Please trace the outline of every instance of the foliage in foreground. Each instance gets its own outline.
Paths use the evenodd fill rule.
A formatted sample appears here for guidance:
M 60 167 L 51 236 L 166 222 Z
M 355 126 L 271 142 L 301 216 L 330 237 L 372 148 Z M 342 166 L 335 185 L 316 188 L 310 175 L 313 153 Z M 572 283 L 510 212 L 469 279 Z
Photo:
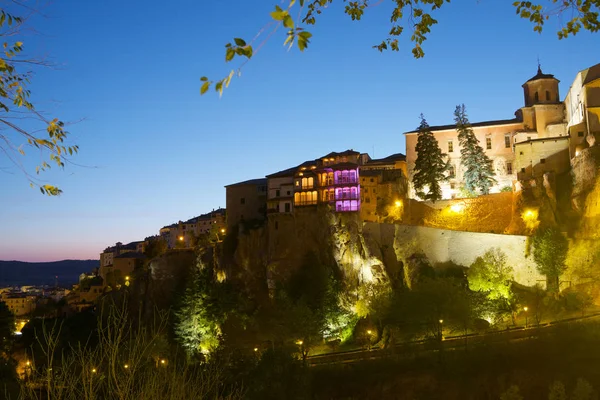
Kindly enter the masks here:
M 241 75 L 241 67 L 254 56 L 265 43 L 282 26 L 287 34 L 283 44 L 290 48 L 296 43 L 301 52 L 307 48 L 313 35 L 305 29 L 315 24 L 322 14 L 332 7 L 334 0 L 287 0 L 282 2 L 283 8 L 278 4 L 270 14 L 271 21 L 260 29 L 254 39 L 248 42 L 240 37 L 225 45 L 225 61 L 229 62 L 240 56 L 244 60 L 237 71 L 237 75 Z M 576 35 L 581 29 L 593 32 L 600 30 L 600 21 L 599 16 L 600 2 L 596 0 L 562 1 L 555 0 L 517 1 L 512 3 L 518 17 L 531 21 L 534 31 L 541 33 L 545 23 L 551 17 L 561 18 L 567 15 L 567 20 L 563 21 L 557 33 L 559 39 Z M 376 43 L 372 47 L 381 52 L 388 50 L 399 51 L 401 46 L 399 39 L 406 29 L 410 30 L 410 40 L 415 44 L 411 52 L 416 59 L 424 56 L 423 44 L 438 20 L 434 18 L 435 14 L 451 0 L 395 0 L 392 4 L 389 20 L 390 24 L 388 33 L 380 43 Z M 360 21 L 369 8 L 382 3 L 378 2 L 372 3 L 366 0 L 344 1 L 344 12 L 354 21 Z M 236 73 L 233 69 L 227 76 L 215 82 L 202 76 L 201 94 L 205 94 L 212 86 L 221 95 Z M 269 32 L 261 37 L 267 37 L 255 47 L 254 43 L 264 32 Z
M 65 123 L 56 118 L 48 118 L 37 110 L 30 98 L 32 92 L 27 88 L 34 73 L 33 68 L 46 65 L 44 61 L 29 58 L 24 52 L 24 44 L 19 40 L 12 42 L 14 37 L 23 36 L 24 24 L 27 18 L 16 15 L 3 4 L 0 10 L 0 37 L 10 41 L 4 41 L 0 57 L 0 151 L 17 168 L 23 172 L 33 187 L 38 187 L 43 194 L 54 196 L 60 194 L 61 190 L 56 186 L 42 183 L 36 176 L 54 166 L 63 168 L 66 162 L 79 150 L 78 146 L 66 144 L 69 134 L 65 129 Z M 26 155 L 25 148 L 39 150 L 41 161 L 35 168 L 35 174 L 30 173 L 21 161 L 20 157 Z M 24 13 L 36 13 L 27 3 L 13 2 L 10 8 L 15 8 Z
M 124 400 L 131 399 L 150 399 L 235 398 L 241 397 L 236 389 L 223 387 L 223 370 L 216 364 L 189 365 L 185 358 L 170 349 L 166 341 L 166 315 L 156 315 L 152 321 L 143 321 L 128 315 L 126 303 L 119 305 L 113 304 L 105 306 L 103 314 L 99 316 L 97 332 L 99 340 L 97 345 L 85 343 L 74 344 L 69 352 L 60 352 L 56 345 L 60 342 L 61 328 L 60 324 L 44 325 L 38 335 L 39 344 L 45 356 L 43 361 L 30 356 L 30 365 L 25 368 L 25 378 L 22 382 L 20 399 L 83 400 L 103 398 Z

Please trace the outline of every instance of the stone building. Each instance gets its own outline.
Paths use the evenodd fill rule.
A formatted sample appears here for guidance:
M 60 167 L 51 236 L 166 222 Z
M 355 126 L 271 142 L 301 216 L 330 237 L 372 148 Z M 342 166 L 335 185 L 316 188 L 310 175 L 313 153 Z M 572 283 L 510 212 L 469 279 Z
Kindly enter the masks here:
M 164 227 L 160 229 L 160 236 L 167 244 L 167 248 L 171 249 L 178 247 L 192 247 L 195 239 L 199 236 L 209 234 L 211 231 L 220 233 L 226 229 L 226 209 L 220 208 L 207 213 L 203 214 L 185 221 L 181 221 Z
M 600 64 L 597 64 L 581 71 L 577 74 L 570 88 L 565 100 L 567 127 L 570 138 L 570 158 L 577 156 L 580 150 L 589 146 L 588 139 L 593 142 L 597 141 L 600 137 Z
M 558 85 L 559 81 L 552 74 L 544 74 L 539 66 L 537 74 L 523 84 L 524 106 L 516 110 L 514 119 L 477 122 L 470 125 L 486 154 L 491 159 L 497 183 L 490 189 L 492 193 L 498 192 L 506 187 L 512 187 L 514 180 L 531 178 L 535 174 L 549 171 L 564 172 L 566 158 L 568 170 L 568 138 L 565 119 L 565 106 L 560 100 Z M 460 162 L 460 148 L 456 125 L 447 125 L 430 127 L 441 149 L 451 163 L 447 181 L 442 183 L 442 199 L 460 198 L 460 191 L 464 184 L 464 172 Z M 406 132 L 406 157 L 409 177 L 411 181 L 417 155 L 416 150 L 418 131 Z M 413 190 L 410 197 L 416 197 Z
M 260 178 L 237 183 L 225 186 L 226 190 L 227 230 L 229 230 L 241 222 L 255 220 L 264 220 L 266 216 L 267 202 L 267 178 Z

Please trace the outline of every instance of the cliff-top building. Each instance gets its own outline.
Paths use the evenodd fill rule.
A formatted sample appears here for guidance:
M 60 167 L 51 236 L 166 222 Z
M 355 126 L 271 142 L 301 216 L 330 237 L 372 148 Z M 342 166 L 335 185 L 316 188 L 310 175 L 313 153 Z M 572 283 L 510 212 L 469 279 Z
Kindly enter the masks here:
M 569 138 L 566 128 L 564 103 L 560 101 L 558 85 L 559 81 L 553 75 L 544 74 L 539 66 L 537 74 L 523 84 L 524 106 L 517 110 L 513 119 L 478 122 L 470 124 L 480 144 L 491 160 L 497 183 L 491 189 L 491 193 L 498 192 L 505 187 L 511 187 L 515 180 L 536 177 L 550 171 L 558 173 L 569 169 Z M 431 130 L 437 140 L 442 151 L 448 158 L 450 165 L 447 181 L 442 183 L 443 199 L 457 198 L 464 183 L 463 177 L 464 172 L 460 162 L 460 153 L 461 147 L 458 142 L 458 133 L 454 124 L 441 126 L 432 126 Z M 411 183 L 417 154 L 416 149 L 418 131 L 406 132 L 406 159 Z

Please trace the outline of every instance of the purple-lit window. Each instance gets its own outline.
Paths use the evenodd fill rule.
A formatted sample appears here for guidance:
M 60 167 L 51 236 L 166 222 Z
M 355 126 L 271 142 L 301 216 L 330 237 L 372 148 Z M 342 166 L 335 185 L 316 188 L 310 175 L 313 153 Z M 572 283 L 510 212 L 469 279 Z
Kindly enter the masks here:
M 356 183 L 357 181 L 357 172 L 355 170 L 351 170 L 350 172 L 349 170 L 349 175 L 350 183 Z
M 335 171 L 335 178 L 334 180 L 335 184 L 341 183 L 341 171 Z
M 356 200 L 346 200 L 342 201 L 337 201 L 336 204 L 336 210 L 337 212 L 341 212 L 358 211 L 359 209 L 359 202 Z

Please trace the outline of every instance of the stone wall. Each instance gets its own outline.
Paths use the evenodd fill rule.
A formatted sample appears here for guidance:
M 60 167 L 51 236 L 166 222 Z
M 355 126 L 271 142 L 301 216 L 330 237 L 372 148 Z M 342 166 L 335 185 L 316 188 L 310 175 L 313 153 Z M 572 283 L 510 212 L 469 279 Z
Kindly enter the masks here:
M 405 243 L 417 243 L 418 248 L 425 254 L 432 263 L 442 263 L 450 261 L 460 265 L 469 266 L 477 257 L 483 255 L 489 248 L 498 247 L 507 255 L 509 261 L 515 272 L 515 281 L 521 284 L 529 286 L 545 282 L 544 277 L 538 273 L 532 257 L 526 257 L 527 236 L 507 235 L 456 231 L 417 226 L 365 223 L 363 227 L 363 233 L 367 242 L 374 242 L 385 248 L 401 249 Z

